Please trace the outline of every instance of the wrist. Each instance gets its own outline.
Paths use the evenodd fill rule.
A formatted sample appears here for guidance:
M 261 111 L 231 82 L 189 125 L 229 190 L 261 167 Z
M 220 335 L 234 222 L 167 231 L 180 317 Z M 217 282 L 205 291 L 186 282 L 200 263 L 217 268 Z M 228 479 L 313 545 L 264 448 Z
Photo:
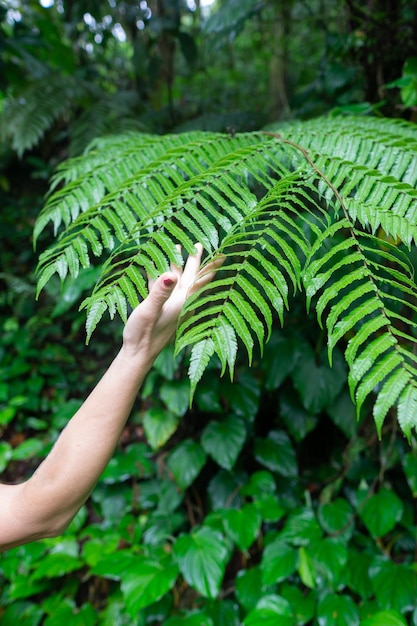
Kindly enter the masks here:
M 119 352 L 118 358 L 123 366 L 129 369 L 129 371 L 136 371 L 140 374 L 146 375 L 151 368 L 155 359 L 150 352 L 142 350 L 139 351 L 125 343 L 123 343 Z

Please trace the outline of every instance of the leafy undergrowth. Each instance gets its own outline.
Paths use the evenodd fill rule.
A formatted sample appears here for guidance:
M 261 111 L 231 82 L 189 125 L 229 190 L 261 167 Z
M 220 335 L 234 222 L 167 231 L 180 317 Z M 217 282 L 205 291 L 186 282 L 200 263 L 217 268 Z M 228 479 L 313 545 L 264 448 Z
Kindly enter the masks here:
M 312 319 L 295 315 L 284 332 L 275 328 L 262 358 L 255 359 L 252 368 L 239 364 L 234 381 L 219 376 L 221 364 L 213 361 L 196 390 L 193 406 L 189 408 L 188 356 L 174 359 L 172 346 L 164 350 L 147 379 L 117 451 L 88 502 L 62 537 L 40 541 L 5 552 L 0 559 L 0 623 L 9 624 L 37 625 L 234 626 L 308 626 L 398 626 L 417 623 L 415 496 L 417 492 L 417 447 L 414 439 L 411 446 L 397 430 L 395 415 L 386 421 L 381 442 L 377 438 L 368 406 L 357 424 L 347 385 L 347 376 L 342 354 L 335 350 L 332 370 L 322 349 L 323 337 Z M 20 481 L 31 472 L 98 376 L 97 363 L 104 364 L 113 352 L 119 328 L 113 322 L 87 350 L 82 344 L 81 319 L 72 310 L 82 292 L 69 290 L 59 297 L 60 323 L 56 323 L 57 303 L 45 302 L 32 311 L 31 296 L 25 298 L 19 314 L 3 297 L 0 402 L 0 463 L 3 480 Z

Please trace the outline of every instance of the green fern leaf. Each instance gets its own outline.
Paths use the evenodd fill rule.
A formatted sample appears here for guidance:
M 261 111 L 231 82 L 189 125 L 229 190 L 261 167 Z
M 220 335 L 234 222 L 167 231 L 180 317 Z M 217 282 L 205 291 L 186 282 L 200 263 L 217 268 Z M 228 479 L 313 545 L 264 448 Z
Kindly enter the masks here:
M 417 428 L 417 389 L 414 381 L 411 385 L 407 386 L 402 392 L 398 404 L 398 421 L 402 430 L 408 439 L 410 440 L 412 430 Z
M 384 356 L 384 357 L 372 365 L 372 369 L 364 378 L 359 385 L 355 395 L 357 415 L 359 416 L 362 405 L 365 400 L 376 387 L 401 364 L 401 358 L 397 353 L 393 352 Z M 390 407 L 384 401 L 385 414 Z M 380 422 L 377 427 L 381 428 Z
M 271 310 L 259 289 L 255 286 L 241 273 L 237 275 L 236 285 L 240 287 L 245 295 L 257 307 L 261 314 L 268 330 L 268 339 L 272 330 L 273 318 Z
M 409 385 L 412 379 L 411 374 L 404 369 L 398 368 L 386 379 L 382 387 L 378 392 L 377 398 L 373 408 L 373 415 L 379 437 L 382 435 L 382 427 L 386 416 L 389 410 L 391 409 L 405 387 Z M 417 420 L 415 420 L 413 425 L 417 425 Z
M 235 331 L 231 325 L 223 320 L 219 320 L 219 322 L 216 326 L 213 333 L 213 341 L 217 355 L 219 356 L 222 366 L 221 376 L 223 375 L 227 369 L 229 370 L 231 379 L 233 379 L 234 366 L 235 364 L 237 353 L 237 341 Z
M 107 302 L 103 300 L 98 300 L 100 301 L 95 301 L 88 307 L 88 311 L 86 323 L 86 328 L 87 344 L 91 337 L 91 336 L 101 319 L 108 306 Z M 89 297 L 81 303 L 80 309 L 86 308 L 89 301 Z
M 253 362 L 252 361 L 254 343 L 251 332 L 248 326 L 246 319 L 237 308 L 230 303 L 224 307 L 224 315 L 235 330 L 237 335 L 246 347 L 249 363 Z
M 191 385 L 190 393 L 192 398 L 194 394 L 197 384 L 200 380 L 209 362 L 215 351 L 215 346 L 214 341 L 210 338 L 198 341 L 192 348 L 188 373 Z
M 355 397 L 355 390 L 358 383 L 372 367 L 375 362 L 385 353 L 391 349 L 395 344 L 395 340 L 393 336 L 387 332 L 373 339 L 369 344 L 368 343 L 359 356 L 349 363 L 350 367 L 348 378 L 348 381 L 352 399 Z M 348 351 L 350 346 L 350 341 L 348 345 Z

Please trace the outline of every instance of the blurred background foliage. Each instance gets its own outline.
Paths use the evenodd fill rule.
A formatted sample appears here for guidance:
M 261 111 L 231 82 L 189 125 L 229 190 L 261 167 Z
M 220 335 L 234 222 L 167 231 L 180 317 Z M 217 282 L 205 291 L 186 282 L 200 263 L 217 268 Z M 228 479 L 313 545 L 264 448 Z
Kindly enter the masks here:
M 410 446 L 397 431 L 395 418 L 386 420 L 381 442 L 365 409 L 358 424 L 349 396 L 343 359 L 336 354 L 332 370 L 323 354 L 324 337 L 312 315 L 306 316 L 301 299 L 298 311 L 281 331 L 277 325 L 263 358 L 256 358 L 252 369 L 239 365 L 234 382 L 219 378 L 220 366 L 213 364 L 197 390 L 193 408 L 188 408 L 187 355 L 174 361 L 171 347 L 163 352 L 148 377 L 114 457 L 93 494 L 63 537 L 41 541 L 7 552 L 0 557 L 0 624 L 37 624 L 209 626 L 267 625 L 378 626 L 417 624 L 416 547 L 417 446 L 414 437 Z M 233 132 L 261 128 L 271 123 L 339 111 L 415 119 L 417 103 L 417 2 L 378 0 L 366 3 L 355 0 L 147 0 L 139 1 L 95 0 L 0 1 L 0 327 L 0 480 L 15 483 L 28 477 L 106 367 L 120 343 L 121 327 L 117 321 L 101 326 L 86 349 L 83 315 L 76 308 L 95 280 L 95 270 L 86 270 L 74 284 L 51 283 L 36 303 L 34 295 L 37 252 L 33 252 L 32 229 L 55 168 L 66 157 L 79 155 L 94 137 L 129 129 L 162 134 L 193 129 Z M 49 240 L 44 233 L 40 251 Z

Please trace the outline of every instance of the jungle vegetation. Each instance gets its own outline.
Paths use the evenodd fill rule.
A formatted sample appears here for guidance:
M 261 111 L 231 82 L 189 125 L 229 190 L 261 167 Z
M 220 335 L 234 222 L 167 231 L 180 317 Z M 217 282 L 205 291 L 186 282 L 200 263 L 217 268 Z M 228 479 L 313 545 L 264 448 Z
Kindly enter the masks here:
M 417 626 L 416 539 L 417 453 L 416 318 L 417 104 L 417 8 L 414 2 L 335 0 L 244 0 L 58 1 L 12 0 L 0 2 L 0 191 L 2 207 L 0 237 L 0 473 L 3 482 L 18 482 L 30 475 L 111 360 L 128 312 L 147 294 L 146 273 L 157 273 L 183 258 L 198 240 L 203 242 L 207 261 L 221 252 L 226 259 L 212 284 L 186 304 L 175 342 L 161 354 L 147 378 L 114 457 L 92 495 L 63 536 L 12 549 L 0 556 L 0 623 L 32 625 L 221 626 Z

